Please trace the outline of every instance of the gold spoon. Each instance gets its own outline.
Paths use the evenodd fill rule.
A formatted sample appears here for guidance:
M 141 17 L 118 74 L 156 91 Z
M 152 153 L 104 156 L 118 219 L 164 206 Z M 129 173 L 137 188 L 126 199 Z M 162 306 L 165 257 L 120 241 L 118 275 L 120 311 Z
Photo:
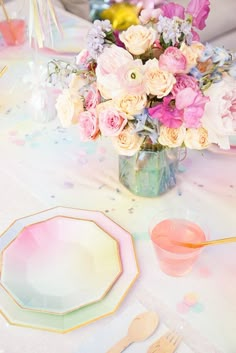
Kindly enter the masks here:
M 153 334 L 159 323 L 159 319 L 158 315 L 154 312 L 148 311 L 141 314 L 140 314 L 134 318 L 129 327 L 127 335 L 119 341 L 111 348 L 109 350 L 107 353 L 120 353 L 124 350 L 132 343 L 145 340 L 146 339 Z
M 4 75 L 3 74 L 7 71 L 7 66 L 4 66 L 0 71 L 0 77 Z
M 214 245 L 223 244 L 225 243 L 236 242 L 236 237 L 228 237 L 230 238 L 226 238 L 213 240 L 202 242 L 196 243 L 184 242 L 174 241 L 172 240 L 170 241 L 176 245 L 177 245 L 190 248 L 200 248 L 205 246 Z

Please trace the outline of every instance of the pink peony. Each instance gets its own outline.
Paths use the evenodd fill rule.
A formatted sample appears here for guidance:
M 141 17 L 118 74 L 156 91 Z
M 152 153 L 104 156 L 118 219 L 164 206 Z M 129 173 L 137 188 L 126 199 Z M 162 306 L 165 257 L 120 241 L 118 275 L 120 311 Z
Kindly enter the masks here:
M 97 85 L 91 85 L 91 86 L 86 96 L 85 101 L 85 106 L 87 110 L 92 109 L 90 108 L 95 108 L 101 101 L 101 96 L 96 86 Z
M 173 2 L 169 2 L 171 3 L 164 4 L 161 8 L 163 11 L 163 15 L 164 17 L 173 18 L 174 16 L 178 17 L 182 19 L 184 19 L 185 15 L 185 8 L 181 5 L 177 4 Z
M 201 124 L 200 120 L 202 117 L 204 113 L 205 105 L 209 100 L 209 98 L 202 95 L 201 91 L 194 91 L 192 88 L 188 87 L 178 92 L 175 98 L 176 105 L 177 109 L 182 110 L 183 110 L 183 116 L 185 127 L 190 128 L 199 128 Z
M 128 119 L 125 113 L 120 112 L 113 108 L 108 108 L 110 109 L 103 110 L 100 112 L 99 117 L 99 124 L 102 135 L 107 136 L 118 136 L 123 129 L 127 123 Z
M 85 111 L 81 113 L 80 113 L 78 121 L 79 125 L 80 137 L 82 141 L 95 140 L 99 133 L 99 129 L 98 120 L 96 112 L 96 110 L 92 109 L 91 110 Z
M 160 55 L 159 60 L 159 68 L 165 71 L 168 71 L 175 74 L 175 73 L 179 73 L 184 72 L 187 66 L 187 61 L 185 56 L 184 55 L 178 48 L 174 47 L 168 47 L 163 54 Z
M 178 94 L 177 93 L 184 89 L 188 87 L 192 88 L 192 90 L 197 91 L 199 90 L 199 86 L 197 81 L 194 77 L 184 74 L 179 74 L 175 76 L 176 80 L 176 82 L 173 88 L 171 93 L 172 93 L 174 97 Z
M 149 114 L 152 118 L 157 119 L 165 126 L 169 128 L 179 128 L 182 124 L 183 120 L 182 118 L 183 112 L 180 110 L 176 109 L 171 96 L 163 98 L 163 103 L 157 105 L 157 106 L 148 109 Z
M 210 11 L 210 1 L 208 0 L 191 0 L 187 7 L 186 12 L 192 15 L 193 19 L 193 26 L 201 30 L 206 26 L 205 20 L 206 20 Z

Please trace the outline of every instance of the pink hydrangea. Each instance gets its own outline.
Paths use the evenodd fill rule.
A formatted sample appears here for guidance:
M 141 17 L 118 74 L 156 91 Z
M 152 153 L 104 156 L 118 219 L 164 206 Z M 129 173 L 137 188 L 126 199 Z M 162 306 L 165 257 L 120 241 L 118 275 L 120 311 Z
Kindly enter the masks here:
M 187 62 L 186 58 L 182 52 L 177 48 L 171 46 L 166 49 L 164 53 L 160 55 L 159 60 L 159 65 L 160 69 L 174 73 L 174 74 L 184 72 L 187 66 Z

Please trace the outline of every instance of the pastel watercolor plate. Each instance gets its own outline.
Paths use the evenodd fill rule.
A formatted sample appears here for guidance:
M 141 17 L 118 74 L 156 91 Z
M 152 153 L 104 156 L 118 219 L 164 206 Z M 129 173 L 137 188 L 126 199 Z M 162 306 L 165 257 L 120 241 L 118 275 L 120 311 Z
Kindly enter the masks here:
M 220 154 L 224 155 L 235 156 L 236 154 L 236 145 L 232 145 L 231 144 L 230 149 L 226 150 L 219 148 L 218 145 L 213 144 L 208 147 L 208 149 L 209 151 L 216 154 Z
M 96 225 L 94 222 L 64 217 L 60 216 L 41 222 L 26 226 L 3 252 L 2 259 L 1 284 L 21 307 L 58 314 L 64 314 L 99 300 L 105 296 L 122 272 L 122 268 L 120 260 L 118 242 Z
M 138 276 L 139 272 L 132 235 L 106 216 L 102 212 L 60 207 L 56 207 L 39 213 L 16 220 L 0 237 L 0 252 L 2 256 L 0 287 L 0 311 L 11 324 L 64 333 L 92 322 L 115 312 L 131 288 Z M 88 251 L 78 250 L 82 257 L 81 263 L 72 249 L 71 242 L 80 248 L 83 241 L 75 241 L 77 222 L 79 225 L 79 238 L 83 238 L 82 234 L 90 232 L 96 235 L 96 242 L 89 245 L 89 257 L 96 258 L 103 269 L 103 261 L 107 263 L 112 262 L 112 274 L 108 271 L 109 275 L 102 275 L 99 280 L 100 292 L 96 290 L 85 299 L 82 295 L 79 299 L 74 295 L 77 289 L 81 290 L 81 284 L 75 283 L 76 276 L 82 276 L 82 283 L 87 285 L 86 290 L 90 291 L 93 284 L 88 284 L 88 279 L 84 280 L 88 273 L 93 277 L 88 267 L 91 266 L 97 270 L 97 265 L 83 260 Z M 97 244 L 102 237 L 105 248 L 113 251 L 116 260 L 112 259 L 109 253 L 103 254 L 103 260 L 98 256 L 93 255 L 92 245 Z M 55 243 L 59 239 L 59 245 L 51 259 Z M 34 299 L 29 300 L 29 292 L 38 294 Z M 55 299 L 58 295 L 64 300 L 57 300 L 55 305 L 50 295 Z M 46 260 L 43 264 L 43 254 L 41 247 L 45 250 Z M 57 231 L 63 224 L 62 228 L 71 232 Z M 58 266 L 60 258 L 67 262 Z M 66 245 L 65 254 L 59 247 Z M 75 267 L 83 265 L 84 272 Z M 62 288 L 65 280 L 67 288 Z M 117 254 L 117 243 L 119 247 L 119 254 Z M 20 276 L 24 274 L 22 284 Z M 68 287 L 73 291 L 68 294 Z M 68 265 L 70 271 L 67 271 L 66 264 Z M 91 235 L 87 240 L 91 242 Z M 23 287 L 27 283 L 27 290 Z M 95 302 L 85 305 L 86 302 Z M 52 283 L 48 284 L 51 277 Z M 82 227 L 85 232 L 81 231 Z

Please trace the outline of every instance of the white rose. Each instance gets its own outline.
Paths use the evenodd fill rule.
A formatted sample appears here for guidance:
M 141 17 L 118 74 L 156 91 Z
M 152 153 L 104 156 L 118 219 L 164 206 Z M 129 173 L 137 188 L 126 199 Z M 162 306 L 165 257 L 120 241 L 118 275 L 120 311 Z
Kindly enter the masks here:
M 190 46 L 186 44 L 183 42 L 181 45 L 180 49 L 186 58 L 187 62 L 187 67 L 185 71 L 188 72 L 194 67 L 197 65 L 197 61 L 201 55 L 205 47 L 204 46 L 204 45 L 198 42 L 192 42 L 194 43 Z
M 114 98 L 114 103 L 118 110 L 120 110 L 124 112 L 129 115 L 133 115 L 141 113 L 141 112 L 145 107 L 147 103 L 147 98 L 146 94 L 144 95 L 133 95 L 127 94 L 127 95 L 119 97 L 115 99 Z
M 121 132 L 118 136 L 112 137 L 112 141 L 115 148 L 120 155 L 132 156 L 133 155 L 139 150 L 143 142 L 144 138 L 139 136 L 134 132 L 133 128 L 128 125 L 127 126 L 127 127 L 121 131 Z
M 146 91 L 147 94 L 151 94 L 155 95 L 159 98 L 162 98 L 170 93 L 173 87 L 176 82 L 176 80 L 173 74 L 169 72 L 161 70 L 159 67 L 158 59 L 154 58 L 147 61 L 144 66 L 145 71 Z
M 169 128 L 163 125 L 160 128 L 160 135 L 158 140 L 161 145 L 166 146 L 172 148 L 179 147 L 183 144 L 186 133 L 186 128 L 182 126 L 178 128 Z
M 60 95 L 58 96 L 56 104 L 57 115 L 63 127 L 68 127 L 78 118 L 79 114 L 80 113 L 84 110 L 83 105 L 83 101 L 82 97 L 78 94 L 75 94 L 68 89 L 64 89 Z
M 134 55 L 140 55 L 144 53 L 152 46 L 156 39 L 156 31 L 152 28 L 150 27 L 148 28 L 141 25 L 131 25 L 127 30 L 122 32 L 119 37 L 120 39 L 125 45 L 128 51 Z
M 69 89 L 72 91 L 78 92 L 83 86 L 87 85 L 89 81 L 85 78 L 83 78 L 79 75 L 75 74 L 73 74 L 69 85 Z
M 190 128 L 186 130 L 186 135 L 184 139 L 184 143 L 187 148 L 200 150 L 208 147 L 209 145 L 208 137 L 208 133 L 207 130 L 202 127 L 198 128 L 199 129 Z
M 222 81 L 211 85 L 209 89 L 205 91 L 205 95 L 209 97 L 210 101 L 206 103 L 204 114 L 201 120 L 202 121 L 202 125 L 208 132 L 208 136 L 210 143 L 214 143 L 218 144 L 220 148 L 225 149 L 230 149 L 230 135 L 236 135 L 236 80 L 226 74 Z

